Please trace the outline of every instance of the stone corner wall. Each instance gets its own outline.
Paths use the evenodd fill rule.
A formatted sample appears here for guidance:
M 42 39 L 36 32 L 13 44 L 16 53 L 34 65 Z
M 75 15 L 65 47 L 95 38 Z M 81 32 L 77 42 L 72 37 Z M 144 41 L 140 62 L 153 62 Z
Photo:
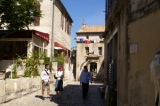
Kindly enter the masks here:
M 21 97 L 25 95 L 41 89 L 41 80 L 40 76 L 36 76 L 38 77 L 28 78 L 30 77 L 25 77 L 21 78 L 13 79 L 0 80 L 0 104 L 8 101 L 13 99 Z

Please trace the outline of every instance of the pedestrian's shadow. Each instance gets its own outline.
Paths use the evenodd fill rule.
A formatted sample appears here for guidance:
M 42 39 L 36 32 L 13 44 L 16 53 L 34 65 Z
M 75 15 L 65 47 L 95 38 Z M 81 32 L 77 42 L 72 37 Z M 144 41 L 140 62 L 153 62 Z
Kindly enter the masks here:
M 42 99 L 43 101 L 43 96 L 39 95 L 37 95 L 34 97 Z
M 62 99 L 56 97 L 58 96 L 51 94 L 50 97 L 51 97 L 50 100 L 52 102 L 59 104 L 62 102 Z
M 56 106 L 77 106 L 74 104 L 77 104 L 79 106 L 105 106 L 101 104 L 103 103 L 102 102 L 99 95 L 100 95 L 99 88 L 99 87 L 103 86 L 102 85 L 98 83 L 99 84 L 94 83 L 94 85 L 90 85 L 87 98 L 83 99 L 82 96 L 82 89 L 81 85 L 69 84 L 68 85 L 64 87 L 64 90 L 62 94 L 62 98 L 61 99 L 56 97 L 58 96 L 54 94 L 49 95 L 51 96 L 51 97 L 50 101 L 59 104 Z M 88 105 L 89 104 L 91 105 Z

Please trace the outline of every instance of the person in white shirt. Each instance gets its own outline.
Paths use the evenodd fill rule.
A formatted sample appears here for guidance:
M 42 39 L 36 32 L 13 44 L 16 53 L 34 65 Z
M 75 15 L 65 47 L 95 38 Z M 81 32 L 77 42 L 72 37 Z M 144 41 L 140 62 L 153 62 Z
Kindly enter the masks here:
M 47 97 L 50 97 L 50 87 L 49 82 L 50 74 L 49 65 L 47 64 L 46 63 L 45 68 L 41 73 L 42 87 L 42 98 L 44 101 L 44 91 L 46 87 L 47 89 Z
M 88 72 L 87 66 L 84 66 L 84 68 L 81 73 L 80 78 L 80 84 L 82 84 L 82 92 L 83 98 L 84 100 L 87 96 L 89 87 L 89 80 L 92 84 L 92 77 L 90 72 Z
M 59 65 L 58 70 L 55 74 L 55 75 L 57 79 L 56 80 L 55 88 L 57 99 L 58 97 L 59 95 L 61 99 L 62 98 L 63 86 L 63 79 L 64 75 L 63 72 L 63 68 L 64 67 L 60 66 Z

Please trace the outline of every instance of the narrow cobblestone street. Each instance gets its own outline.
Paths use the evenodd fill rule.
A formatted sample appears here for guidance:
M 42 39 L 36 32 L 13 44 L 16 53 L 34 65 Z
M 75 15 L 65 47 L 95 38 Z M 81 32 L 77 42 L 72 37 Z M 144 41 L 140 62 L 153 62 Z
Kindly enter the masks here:
M 43 101 L 41 98 L 41 90 L 38 91 L 31 94 L 29 94 L 20 98 L 15 99 L 7 102 L 7 103 L 0 104 L 0 106 L 104 106 L 104 100 L 100 99 L 99 92 L 98 88 L 103 85 L 100 83 L 96 83 L 90 84 L 89 92 L 88 93 L 88 97 L 84 100 L 82 99 L 81 86 L 79 83 L 80 82 L 69 82 L 65 87 L 64 85 L 64 90 L 63 94 L 62 99 L 56 99 L 55 97 L 55 93 L 54 88 L 52 83 L 51 88 L 51 95 L 52 99 L 46 98 Z

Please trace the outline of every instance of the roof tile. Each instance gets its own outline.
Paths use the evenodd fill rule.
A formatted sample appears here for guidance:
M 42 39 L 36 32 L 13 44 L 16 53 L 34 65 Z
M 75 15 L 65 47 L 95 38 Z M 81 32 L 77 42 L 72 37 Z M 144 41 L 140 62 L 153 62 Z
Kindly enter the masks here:
M 76 32 L 79 33 L 91 33 L 104 32 L 105 30 L 105 26 L 82 26 L 82 28 L 78 31 Z

